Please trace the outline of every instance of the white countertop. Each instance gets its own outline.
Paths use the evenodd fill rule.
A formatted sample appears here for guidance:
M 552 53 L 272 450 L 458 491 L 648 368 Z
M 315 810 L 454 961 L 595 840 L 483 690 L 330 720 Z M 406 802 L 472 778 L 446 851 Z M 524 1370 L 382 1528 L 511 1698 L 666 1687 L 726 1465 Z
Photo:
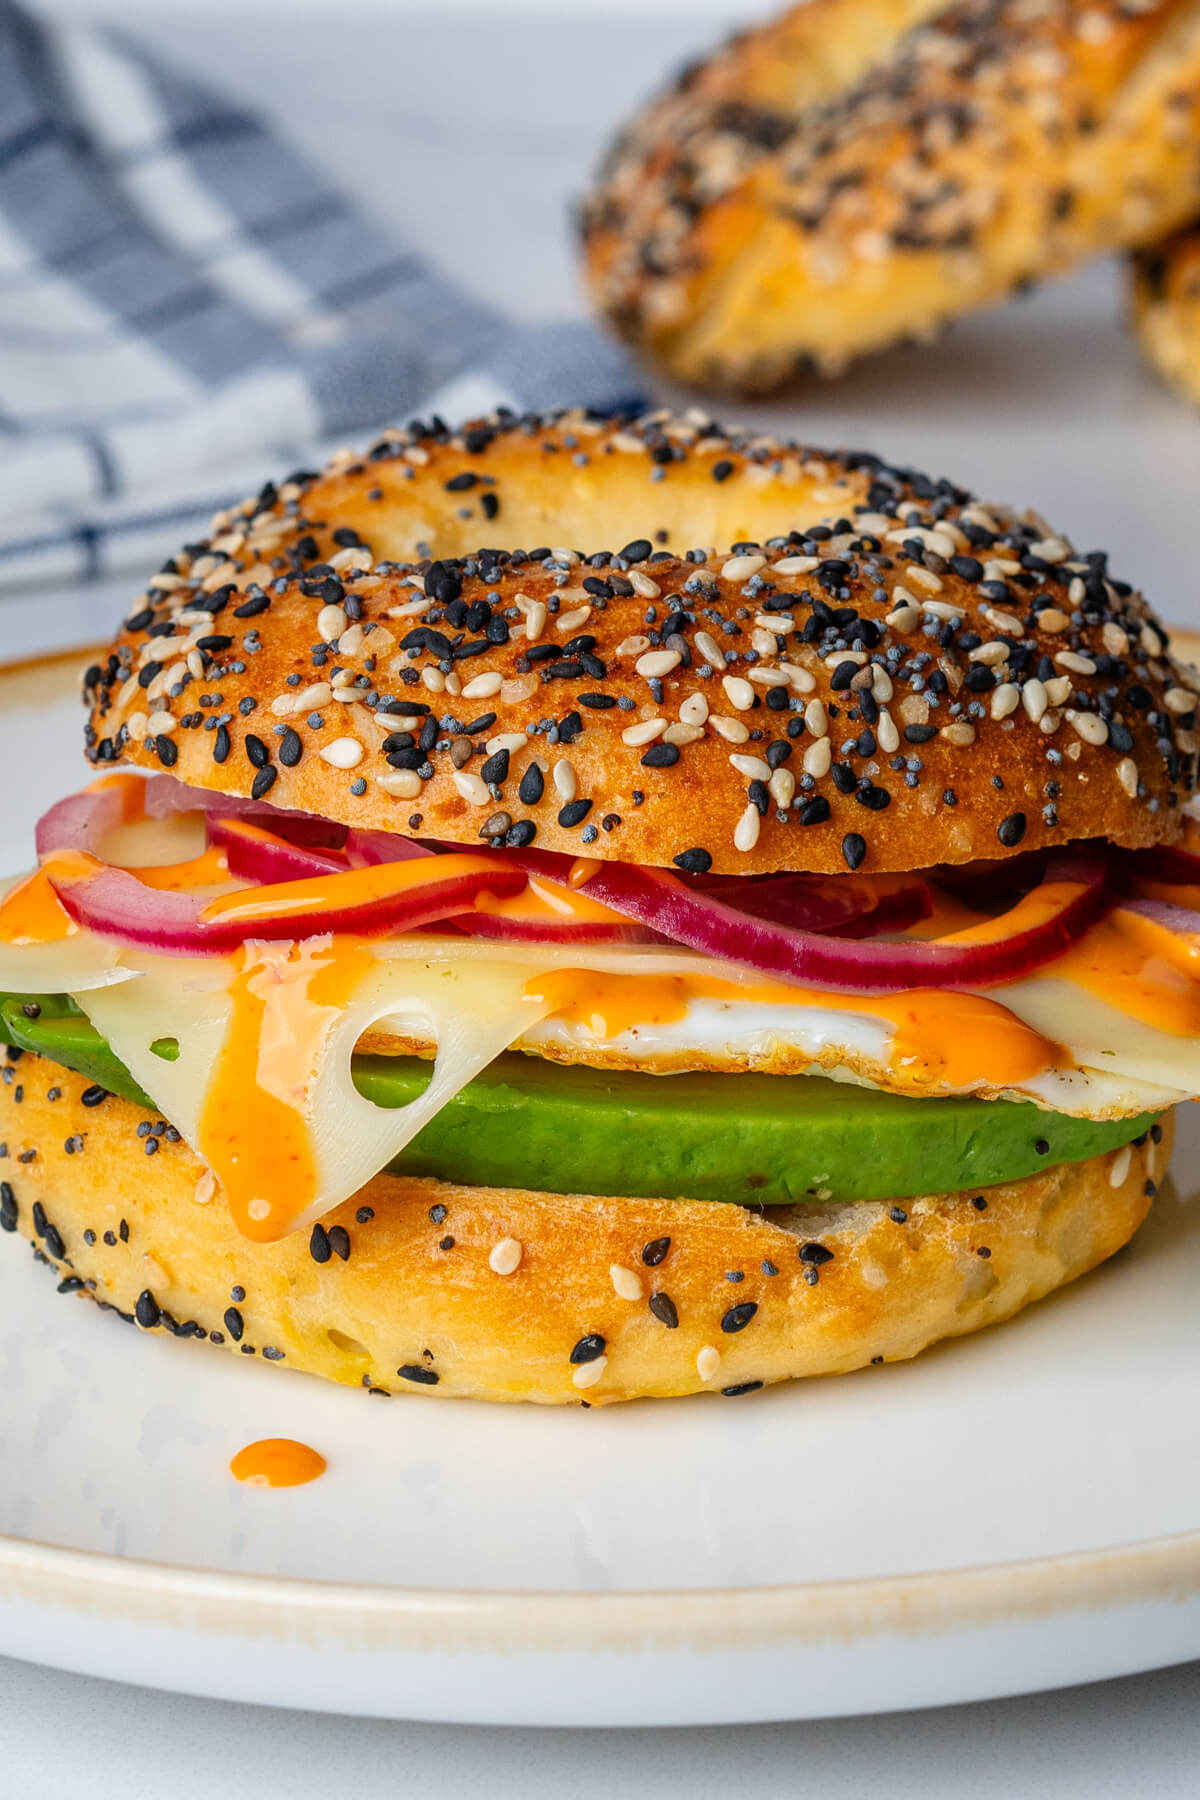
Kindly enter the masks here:
M 1073 1691 L 928 1713 L 798 1725 L 659 1732 L 533 1732 L 385 1723 L 193 1701 L 0 1660 L 0 1793 L 28 1800 L 137 1800 L 170 1792 L 309 1796 L 425 1794 L 588 1800 L 594 1795 L 805 1795 L 971 1800 L 976 1796 L 1192 1796 L 1200 1737 L 1200 1665 Z M 292 10 L 262 0 L 181 12 L 142 0 L 57 0 L 61 11 L 107 12 L 279 116 L 347 184 L 467 283 L 526 316 L 546 316 L 579 306 L 564 211 L 612 124 L 664 71 L 714 36 L 713 7 L 603 7 L 603 0 L 462 20 L 461 8 L 381 7 L 364 0 Z M 1037 504 L 1082 541 L 1102 541 L 1116 500 L 1136 513 L 1144 499 L 1120 452 L 1122 421 L 1148 418 L 1175 448 L 1179 504 L 1187 505 L 1200 464 L 1200 425 L 1145 377 L 1117 322 L 1117 275 L 1101 268 L 955 333 L 938 352 L 889 356 L 837 386 L 810 390 L 762 415 L 812 439 L 862 443 L 949 472 L 990 495 Z M 1200 623 L 1200 602 L 1149 534 L 1137 576 L 1167 616 Z M 1068 420 L 1080 454 L 1042 464 L 1028 396 Z M 112 591 L 72 597 L 66 641 L 103 636 L 116 599 Z
M 928 1712 L 769 1726 L 651 1731 L 544 1731 L 407 1724 L 236 1706 L 127 1688 L 0 1659 L 0 1793 L 27 1800 L 162 1800 L 165 1795 L 254 1796 L 254 1800 L 427 1800 L 559 1800 L 711 1800 L 784 1800 L 1070 1800 L 1194 1800 L 1200 1751 L 1200 1665 L 1063 1692 Z

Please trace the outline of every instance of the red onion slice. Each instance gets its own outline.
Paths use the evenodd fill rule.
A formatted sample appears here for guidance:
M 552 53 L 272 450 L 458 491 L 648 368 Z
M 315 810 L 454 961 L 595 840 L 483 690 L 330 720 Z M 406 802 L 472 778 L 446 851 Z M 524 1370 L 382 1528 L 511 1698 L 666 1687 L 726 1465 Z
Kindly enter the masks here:
M 346 841 L 347 827 L 320 815 L 274 806 L 267 802 L 190 786 L 170 775 L 153 775 L 144 781 L 144 808 L 150 818 L 161 818 L 176 812 L 203 811 L 210 817 L 239 816 L 258 819 L 260 823 L 301 846 L 319 848 L 341 848 Z
M 514 894 L 524 886 L 524 873 L 481 855 L 464 854 L 375 870 L 346 870 L 323 876 L 318 889 L 308 880 L 240 890 L 216 899 L 148 888 L 126 871 L 104 865 L 90 856 L 60 851 L 47 860 L 47 873 L 67 912 L 80 923 L 101 934 L 172 953 L 220 953 L 236 947 L 249 938 L 280 941 L 341 932 L 366 937 L 410 930 L 469 911 L 481 893 Z
M 101 778 L 84 789 L 57 802 L 39 819 L 35 828 L 35 846 L 39 859 L 59 850 L 80 850 L 99 857 L 102 840 L 130 817 L 130 801 L 136 800 L 140 809 L 141 790 L 146 785 L 137 778 L 112 775 Z
M 345 853 L 352 862 L 365 866 L 430 857 L 437 853 L 432 847 L 418 840 L 384 831 L 362 830 L 350 830 L 345 840 Z M 451 846 L 456 853 L 461 846 Z
M 588 897 L 580 903 L 563 883 L 546 881 L 537 874 L 530 874 L 526 891 L 517 898 L 522 911 L 497 910 L 489 898 L 485 898 L 473 913 L 451 921 L 460 930 L 472 936 L 502 941 L 565 944 L 598 944 L 666 943 L 656 932 L 623 917 Z
M 1144 916 L 1176 935 L 1200 937 L 1200 912 L 1162 901 L 1147 899 L 1121 900 L 1121 910 Z
M 1098 856 L 1066 853 L 1047 867 L 1045 885 L 1068 883 L 1070 887 L 1048 917 L 1031 926 L 981 942 L 896 941 L 866 942 L 835 938 L 749 916 L 708 892 L 693 890 L 667 870 L 634 868 L 609 861 L 595 866 L 577 886 L 581 892 L 650 927 L 677 944 L 761 971 L 771 977 L 837 989 L 884 992 L 917 988 L 984 987 L 1022 977 L 1060 955 L 1111 906 L 1111 896 L 1105 864 Z M 519 851 L 520 860 L 529 868 L 537 855 L 539 872 L 560 880 L 569 876 L 569 859 Z M 1002 933 L 1003 916 L 994 923 Z
M 258 884 L 273 884 L 343 872 L 352 865 L 343 854 L 318 851 L 290 842 L 250 817 L 238 815 L 215 815 L 207 819 L 208 844 L 223 849 L 230 874 Z
M 345 827 L 316 815 L 275 808 L 265 803 L 193 788 L 165 773 L 144 778 L 132 772 L 113 772 L 53 805 L 36 824 L 35 842 L 39 858 L 58 850 L 75 849 L 98 855 L 101 839 L 118 826 L 143 816 L 159 820 L 175 814 L 202 811 L 210 818 L 246 817 L 304 847 L 340 848 L 348 835 Z

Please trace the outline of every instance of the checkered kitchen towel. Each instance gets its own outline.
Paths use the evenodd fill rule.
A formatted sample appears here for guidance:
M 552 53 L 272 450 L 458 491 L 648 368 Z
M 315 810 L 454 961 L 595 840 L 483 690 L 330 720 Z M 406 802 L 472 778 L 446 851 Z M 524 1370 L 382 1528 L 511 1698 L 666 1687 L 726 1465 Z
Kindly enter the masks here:
M 122 34 L 46 23 L 0 0 L 0 588 L 149 568 L 221 508 L 288 466 L 311 463 L 335 445 L 418 412 L 460 416 L 499 405 L 618 404 L 635 384 L 620 354 L 582 324 L 518 326 L 457 290 L 409 247 L 384 236 L 315 170 L 251 114 L 165 63 Z

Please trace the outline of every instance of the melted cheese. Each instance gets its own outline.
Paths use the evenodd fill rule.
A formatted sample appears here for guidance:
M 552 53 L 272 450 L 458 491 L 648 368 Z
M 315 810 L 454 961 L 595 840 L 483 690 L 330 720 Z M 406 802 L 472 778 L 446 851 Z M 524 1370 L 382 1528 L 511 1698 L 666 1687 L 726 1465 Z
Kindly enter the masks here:
M 119 966 L 116 946 L 90 932 L 76 927 L 59 901 L 43 870 L 28 876 L 0 883 L 0 992 L 27 993 L 76 993 L 130 979 L 131 972 Z
M 314 1222 L 384 1168 L 460 1089 L 524 1032 L 547 1008 L 527 992 L 536 967 L 511 963 L 480 972 L 440 960 L 383 960 L 370 950 L 325 937 L 299 945 L 250 943 L 236 959 L 126 955 L 127 965 L 143 973 L 142 981 L 81 996 L 79 1002 L 145 1091 L 213 1170 L 224 1189 L 239 1229 L 264 1242 Z M 425 1093 L 404 1108 L 381 1109 L 358 1094 L 351 1077 L 351 1055 L 360 1037 L 383 1016 L 399 1011 L 424 1023 L 438 1049 L 433 1074 Z M 164 1062 L 149 1046 L 165 1036 L 178 1040 L 178 1060 Z

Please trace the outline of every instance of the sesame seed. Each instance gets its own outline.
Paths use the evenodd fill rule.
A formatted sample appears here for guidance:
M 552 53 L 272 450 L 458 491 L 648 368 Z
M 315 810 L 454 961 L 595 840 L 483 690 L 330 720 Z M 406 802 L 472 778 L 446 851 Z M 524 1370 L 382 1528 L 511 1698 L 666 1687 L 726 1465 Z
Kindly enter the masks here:
M 826 735 L 828 730 L 828 720 L 826 710 L 821 700 L 814 698 L 806 704 L 803 715 L 805 726 L 811 735 L 818 738 Z
M 440 1378 L 437 1372 L 428 1368 L 423 1364 L 407 1364 L 397 1367 L 397 1375 L 401 1378 L 418 1385 L 436 1386 Z
M 161 1321 L 161 1310 L 151 1291 L 147 1289 L 140 1293 L 135 1304 L 135 1320 L 140 1327 L 147 1330 L 155 1328 Z
M 773 771 L 768 785 L 772 797 L 780 809 L 786 810 L 794 798 L 796 786 L 795 778 L 791 771 L 783 766 Z
M 607 1366 L 608 1358 L 602 1354 L 591 1361 L 575 1368 L 572 1375 L 573 1385 L 578 1389 L 587 1389 L 599 1382 Z
M 462 687 L 462 697 L 466 699 L 480 699 L 489 698 L 499 693 L 503 683 L 503 677 L 499 672 L 491 671 L 478 674 Z
M 727 742 L 743 743 L 749 740 L 749 729 L 742 721 L 719 715 L 711 715 L 708 722 L 714 731 Z
M 673 650 L 647 652 L 640 656 L 635 664 L 636 672 L 646 678 L 660 678 L 673 671 L 682 661 L 680 654 Z
M 888 613 L 885 621 L 889 627 L 902 634 L 912 631 L 919 624 L 920 616 L 918 608 L 912 604 L 901 604 Z
M 720 1353 L 715 1347 L 707 1345 L 701 1348 L 697 1354 L 696 1363 L 697 1372 L 701 1380 L 706 1382 L 711 1380 L 716 1374 L 720 1365 Z
M 729 761 L 736 771 L 748 779 L 769 780 L 772 772 L 769 764 L 763 758 L 733 752 L 729 757 Z
M 655 717 L 628 727 L 621 734 L 623 743 L 630 747 L 639 748 L 649 744 L 661 736 L 667 725 L 667 719 Z
M 743 811 L 734 830 L 733 839 L 735 848 L 742 853 L 747 853 L 755 848 L 760 835 L 760 816 L 757 808 L 751 803 Z
M 617 1296 L 628 1301 L 637 1301 L 643 1297 L 643 1288 L 639 1276 L 632 1270 L 621 1265 L 611 1264 L 609 1268 L 610 1279 Z
M 493 1272 L 502 1276 L 508 1276 L 515 1272 L 523 1258 L 523 1244 L 513 1237 L 507 1237 L 498 1241 L 489 1252 L 488 1263 Z
M 721 569 L 721 576 L 731 581 L 747 580 L 765 566 L 766 558 L 760 555 L 746 554 L 732 557 L 724 563 Z
M 1076 674 L 1087 676 L 1096 674 L 1096 664 L 1092 659 L 1068 650 L 1056 652 L 1054 659 L 1056 664 Z
M 319 752 L 320 758 L 335 768 L 343 770 L 353 769 L 361 762 L 364 752 L 362 743 L 355 738 L 346 736 L 336 739 L 321 748 Z
M 722 680 L 722 687 L 731 705 L 738 711 L 746 711 L 752 709 L 755 703 L 754 691 L 749 682 L 739 677 L 726 675 Z
M 412 799 L 417 797 L 421 791 L 422 784 L 417 772 L 404 770 L 374 776 L 376 786 L 391 797 L 403 799 Z
M 829 773 L 832 759 L 832 747 L 828 736 L 819 738 L 806 748 L 802 761 L 803 772 L 815 779 L 821 779 Z
M 1108 738 L 1108 727 L 1104 720 L 1095 714 L 1072 711 L 1067 711 L 1066 718 L 1081 739 L 1095 746 L 1100 746 L 1106 743 Z
M 492 797 L 486 785 L 479 775 L 471 771 L 455 769 L 453 773 L 454 784 L 459 794 L 472 805 L 484 806 L 492 804 Z

